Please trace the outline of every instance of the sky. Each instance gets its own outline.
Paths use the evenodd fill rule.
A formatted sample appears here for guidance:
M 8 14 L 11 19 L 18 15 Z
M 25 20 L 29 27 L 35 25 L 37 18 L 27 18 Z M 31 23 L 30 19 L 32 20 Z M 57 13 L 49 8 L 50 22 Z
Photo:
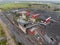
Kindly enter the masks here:
M 60 1 L 60 0 L 0 0 L 1 1 Z
M 24 1 L 60 1 L 60 0 L 21 0 Z
M 10 2 L 18 1 L 16 2 L 23 1 L 47 1 L 58 2 L 60 3 L 60 0 L 0 0 L 0 3 L 5 2 L 7 2 L 12 1 Z

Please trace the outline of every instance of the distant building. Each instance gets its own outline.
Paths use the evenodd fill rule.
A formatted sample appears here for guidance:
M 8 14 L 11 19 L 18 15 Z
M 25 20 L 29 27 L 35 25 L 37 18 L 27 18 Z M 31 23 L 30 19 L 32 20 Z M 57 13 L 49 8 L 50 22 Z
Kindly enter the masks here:
M 53 7 L 52 7 L 46 4 L 29 4 L 30 7 L 36 9 L 47 10 L 51 11 L 55 8 Z

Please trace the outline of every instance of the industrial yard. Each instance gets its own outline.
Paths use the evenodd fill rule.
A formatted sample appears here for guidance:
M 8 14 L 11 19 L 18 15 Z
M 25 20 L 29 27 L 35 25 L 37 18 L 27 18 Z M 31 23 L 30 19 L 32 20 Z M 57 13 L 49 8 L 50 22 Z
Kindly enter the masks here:
M 42 2 L 44 3 L 38 1 L 36 2 L 37 1 L 33 2 L 33 3 L 28 1 L 28 3 L 26 2 L 21 3 L 23 2 L 20 3 L 13 3 L 9 4 L 11 3 L 6 4 L 8 3 L 4 4 L 0 4 L 0 24 L 1 22 L 0 30 L 4 30 L 4 32 L 3 32 L 0 31 L 2 33 L 3 33 L 2 36 L 0 36 L 1 39 L 8 39 L 4 42 L 3 43 L 8 42 L 8 44 L 2 44 L 2 42 L 0 40 L 1 43 L 0 44 L 3 45 L 60 45 L 60 13 L 58 12 L 60 8 L 59 9 L 59 5 L 56 4 L 51 2 L 50 4 L 50 2 L 46 4 L 47 3 Z M 3 37 L 6 35 L 8 37 Z

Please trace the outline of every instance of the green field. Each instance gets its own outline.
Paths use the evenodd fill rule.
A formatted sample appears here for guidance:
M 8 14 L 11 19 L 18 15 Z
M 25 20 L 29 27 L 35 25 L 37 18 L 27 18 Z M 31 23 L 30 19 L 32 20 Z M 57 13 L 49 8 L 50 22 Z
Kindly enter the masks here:
M 0 40 L 0 45 L 6 45 L 7 40 L 2 40 L 1 42 Z
M 28 4 L 26 3 L 9 3 L 7 4 L 0 4 L 0 8 L 4 10 L 7 10 L 17 8 L 28 8 Z
M 4 38 L 5 34 L 1 25 L 0 23 L 0 36 L 3 36 Z
M 17 8 L 30 8 L 28 7 L 33 8 L 35 7 L 31 7 L 28 5 L 32 3 L 9 3 L 7 4 L 0 4 L 0 9 L 4 10 L 4 11 Z M 42 4 L 39 5 L 48 6 L 48 8 L 52 7 L 52 5 Z M 35 3 L 34 2 L 34 4 L 35 4 Z
M 0 23 L 0 37 L 6 37 L 5 34 L 5 32 L 4 32 L 2 27 Z M 7 41 L 5 38 L 4 40 L 0 40 L 0 45 L 6 45 Z

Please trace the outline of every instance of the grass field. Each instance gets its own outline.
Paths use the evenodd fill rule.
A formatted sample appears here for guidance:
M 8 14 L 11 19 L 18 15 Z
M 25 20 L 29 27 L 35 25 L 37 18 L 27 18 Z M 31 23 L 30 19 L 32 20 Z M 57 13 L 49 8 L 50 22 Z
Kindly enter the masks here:
M 3 36 L 4 38 L 5 34 L 1 25 L 0 23 L 0 36 Z
M 0 4 L 0 8 L 4 9 L 2 10 L 7 10 L 15 8 L 28 8 L 28 4 L 24 3 L 23 4 L 21 3 L 10 3 L 6 4 Z
M 2 27 L 0 23 L 0 37 L 6 37 L 5 34 L 5 32 L 4 32 Z M 2 40 L 0 41 L 0 45 L 6 45 L 7 41 L 5 38 L 4 40 Z
M 60 11 L 54 11 L 56 12 L 60 12 Z
M 30 3 L 9 3 L 7 4 L 0 4 L 0 8 L 4 10 L 4 11 L 16 8 L 30 8 L 28 7 L 33 8 L 35 7 L 31 7 L 27 4 L 32 4 Z M 45 6 L 43 5 L 50 7 L 52 7 L 52 5 L 42 4 L 41 5 Z

